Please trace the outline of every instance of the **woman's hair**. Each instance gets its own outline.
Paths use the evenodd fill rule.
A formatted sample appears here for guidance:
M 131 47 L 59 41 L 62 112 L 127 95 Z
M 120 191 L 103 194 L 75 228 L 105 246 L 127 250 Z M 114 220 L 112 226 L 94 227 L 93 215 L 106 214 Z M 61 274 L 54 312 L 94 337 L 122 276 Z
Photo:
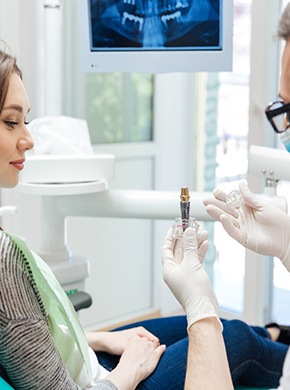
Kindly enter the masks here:
M 289 38 L 290 38 L 290 2 L 289 2 L 284 9 L 279 22 L 278 31 L 278 36 L 286 40 Z
M 0 113 L 1 111 L 7 94 L 10 78 L 13 73 L 15 73 L 21 77 L 22 80 L 22 73 L 16 62 L 16 58 L 5 51 L 0 49 Z

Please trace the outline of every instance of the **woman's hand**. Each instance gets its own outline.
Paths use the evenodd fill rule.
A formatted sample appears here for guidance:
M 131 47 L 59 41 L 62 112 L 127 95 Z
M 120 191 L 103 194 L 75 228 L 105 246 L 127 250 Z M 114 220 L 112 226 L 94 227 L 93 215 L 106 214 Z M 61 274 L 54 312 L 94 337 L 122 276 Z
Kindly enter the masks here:
M 90 347 L 95 351 L 99 351 L 106 352 L 117 355 L 122 355 L 125 349 L 134 336 L 138 336 L 148 340 L 148 341 L 152 342 L 155 348 L 160 345 L 159 339 L 150 332 L 140 325 L 139 327 L 124 330 L 109 332 L 86 332 L 88 342 Z
M 147 337 L 143 337 L 136 334 L 130 338 L 125 348 L 118 365 L 107 377 L 107 379 L 113 382 L 119 390 L 134 390 L 139 383 L 150 375 L 155 369 L 160 359 L 166 348 L 165 345 L 160 345 L 156 346 L 156 341 L 149 341 Z

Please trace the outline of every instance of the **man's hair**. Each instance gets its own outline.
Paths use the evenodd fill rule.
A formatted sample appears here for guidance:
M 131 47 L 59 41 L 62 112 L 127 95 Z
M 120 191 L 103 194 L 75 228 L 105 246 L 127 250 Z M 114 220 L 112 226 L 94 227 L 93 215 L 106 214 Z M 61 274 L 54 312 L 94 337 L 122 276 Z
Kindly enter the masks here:
M 290 38 L 290 1 L 284 9 L 279 22 L 278 31 L 278 36 L 286 40 Z

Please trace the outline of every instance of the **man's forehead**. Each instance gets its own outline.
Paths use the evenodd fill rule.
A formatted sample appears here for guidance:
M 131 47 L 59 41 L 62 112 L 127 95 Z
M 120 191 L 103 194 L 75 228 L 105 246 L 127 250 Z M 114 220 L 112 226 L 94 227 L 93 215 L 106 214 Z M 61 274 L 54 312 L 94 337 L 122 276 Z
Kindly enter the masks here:
M 282 56 L 281 69 L 280 90 L 279 94 L 282 99 L 286 102 L 290 102 L 290 39 L 288 39 L 285 43 Z
M 290 62 L 290 39 L 288 39 L 285 43 L 282 56 L 282 64 L 283 66 L 283 62 L 288 63 Z

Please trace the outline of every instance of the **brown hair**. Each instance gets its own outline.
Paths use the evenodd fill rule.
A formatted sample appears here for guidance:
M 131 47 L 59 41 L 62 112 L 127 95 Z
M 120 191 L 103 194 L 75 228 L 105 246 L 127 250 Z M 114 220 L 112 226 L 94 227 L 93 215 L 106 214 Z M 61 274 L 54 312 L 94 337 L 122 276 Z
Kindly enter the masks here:
M 1 111 L 7 94 L 10 78 L 13 73 L 14 73 L 18 74 L 21 78 L 22 80 L 22 73 L 16 62 L 16 58 L 5 51 L 0 49 L 0 113 Z
M 289 2 L 284 9 L 282 14 L 280 18 L 278 29 L 278 36 L 286 40 L 290 38 L 290 2 Z

